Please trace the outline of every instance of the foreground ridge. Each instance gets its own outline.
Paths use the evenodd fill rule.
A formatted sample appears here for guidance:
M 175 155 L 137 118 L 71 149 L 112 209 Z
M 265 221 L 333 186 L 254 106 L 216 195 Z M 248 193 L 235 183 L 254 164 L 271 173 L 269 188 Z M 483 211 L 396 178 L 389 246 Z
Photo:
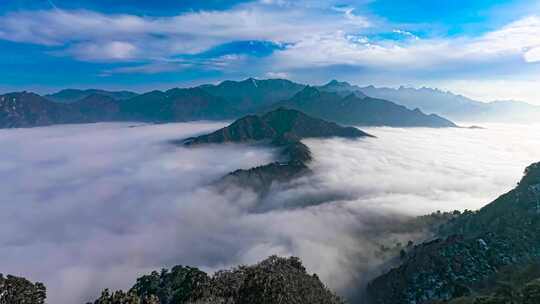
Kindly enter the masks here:
M 406 253 L 402 265 L 374 280 L 367 288 L 372 303 L 382 304 L 399 303 L 434 303 L 434 301 L 449 301 L 460 298 L 469 298 L 470 302 L 454 302 L 458 303 L 510 303 L 508 298 L 499 295 L 499 302 L 481 302 L 486 299 L 475 300 L 474 295 L 484 290 L 491 291 L 500 284 L 502 271 L 518 272 L 521 268 L 527 268 L 540 262 L 540 163 L 536 163 L 526 168 L 524 176 L 517 187 L 476 212 L 467 211 L 441 227 L 437 239 L 414 247 L 411 251 Z M 540 269 L 536 272 L 536 278 L 540 278 Z M 534 302 L 516 302 L 517 303 L 540 303 Z M 537 281 L 534 286 L 540 286 Z
M 153 272 L 137 279 L 136 283 L 128 292 L 118 291 L 112 293 L 108 290 L 103 291 L 101 297 L 90 304 L 189 304 L 201 303 L 216 304 L 220 303 L 241 304 L 273 304 L 277 303 L 298 304 L 344 304 L 340 298 L 327 289 L 315 274 L 309 275 L 299 259 L 295 257 L 285 258 L 272 256 L 257 264 L 250 266 L 242 266 L 228 270 L 222 270 L 217 272 L 211 277 L 197 268 L 181 266 L 175 266 L 169 271 Z

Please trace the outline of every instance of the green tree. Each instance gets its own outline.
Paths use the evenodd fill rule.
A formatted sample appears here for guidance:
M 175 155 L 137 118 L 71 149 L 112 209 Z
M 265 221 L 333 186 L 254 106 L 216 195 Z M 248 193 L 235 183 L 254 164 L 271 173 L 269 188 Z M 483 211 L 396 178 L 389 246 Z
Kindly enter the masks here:
M 46 287 L 41 283 L 33 283 L 23 278 L 8 275 L 5 277 L 0 273 L 0 304 L 44 304 L 46 297 Z

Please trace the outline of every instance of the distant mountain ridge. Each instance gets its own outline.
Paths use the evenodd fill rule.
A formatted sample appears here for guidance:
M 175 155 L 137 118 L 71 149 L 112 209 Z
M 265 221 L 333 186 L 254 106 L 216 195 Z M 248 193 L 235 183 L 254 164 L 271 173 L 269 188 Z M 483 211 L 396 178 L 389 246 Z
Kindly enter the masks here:
M 221 98 L 208 93 L 207 91 L 199 87 L 193 88 L 177 88 L 164 91 L 154 91 L 139 95 L 131 99 L 119 102 L 120 110 L 117 120 L 131 120 L 153 122 L 172 122 L 198 120 L 218 120 L 231 119 L 240 115 L 240 111 L 235 107 Z
M 106 121 L 137 121 L 157 123 L 180 122 L 198 120 L 228 120 L 235 119 L 244 115 L 264 112 L 284 106 L 297 109 L 321 118 L 346 124 L 377 126 L 383 125 L 390 126 L 455 127 L 454 123 L 435 115 L 427 115 L 418 110 L 411 110 L 388 101 L 366 97 L 357 86 L 352 86 L 345 82 L 333 81 L 323 86 L 313 87 L 282 79 L 273 79 L 261 80 L 250 78 L 242 81 L 224 81 L 216 85 L 205 85 L 189 88 L 176 88 L 165 91 L 153 91 L 142 94 L 137 94 L 126 91 L 112 92 L 100 90 L 66 90 L 42 97 L 35 94 L 30 99 L 27 92 L 12 93 L 0 96 L 5 98 L 0 104 L 0 127 L 29 127 L 68 123 L 82 123 Z
M 243 81 L 224 81 L 217 85 L 204 85 L 197 87 L 213 95 L 219 97 L 234 105 L 235 108 L 242 109 L 245 113 L 273 103 L 287 99 L 303 89 L 305 85 L 296 83 L 283 79 L 271 79 L 261 80 L 249 78 Z
M 23 92 L 0 95 L 0 128 L 18 128 L 44 126 L 59 124 L 92 123 L 96 122 L 113 121 L 119 120 L 120 106 L 117 101 L 110 97 L 97 94 L 90 95 L 78 101 L 70 103 L 59 103 L 48 100 L 34 93 Z
M 392 88 L 379 88 L 372 86 L 359 88 L 359 90 L 368 96 L 388 100 L 410 108 L 418 108 L 428 113 L 434 113 L 458 121 L 513 122 L 523 123 L 526 122 L 536 122 L 540 117 L 540 106 L 518 101 L 495 101 L 487 103 L 474 100 L 464 96 L 441 90 L 429 88 L 418 88 L 400 87 L 396 89 Z M 351 86 L 351 90 L 358 90 L 357 86 Z
M 274 107 L 285 107 L 300 110 L 310 115 L 344 124 L 364 126 L 383 126 L 406 127 L 457 127 L 454 123 L 437 115 L 426 115 L 418 109 L 412 110 L 385 100 L 376 99 L 368 97 L 349 91 L 339 91 L 339 94 L 332 91 L 324 91 L 320 88 L 308 86 L 288 100 L 274 104 Z
M 96 95 L 106 96 L 112 98 L 116 100 L 126 100 L 134 97 L 139 94 L 133 92 L 127 91 L 110 91 L 95 89 L 88 89 L 84 90 L 76 89 L 65 89 L 58 92 L 52 94 L 44 95 L 44 97 L 52 101 L 63 103 L 71 103 L 79 101 L 92 95 Z
M 358 96 L 368 96 L 374 98 L 386 100 L 406 107 L 410 109 L 415 109 L 417 108 L 426 113 L 439 115 L 457 121 L 500 122 L 510 122 L 525 123 L 536 122 L 540 117 L 540 106 L 533 105 L 525 102 L 509 100 L 503 101 L 482 102 L 454 93 L 437 89 L 424 87 L 420 88 L 415 88 L 402 86 L 398 88 L 376 87 L 372 85 L 363 87 L 345 82 L 333 80 L 326 84 L 316 87 L 322 91 L 338 93 L 341 96 L 345 96 L 349 93 L 353 93 Z

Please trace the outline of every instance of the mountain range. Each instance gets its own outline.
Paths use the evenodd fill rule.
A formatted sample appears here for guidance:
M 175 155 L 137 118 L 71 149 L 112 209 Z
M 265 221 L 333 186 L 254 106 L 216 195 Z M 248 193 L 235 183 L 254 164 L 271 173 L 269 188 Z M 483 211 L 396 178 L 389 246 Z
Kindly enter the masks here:
M 353 91 L 334 91 L 323 88 L 319 88 L 307 86 L 300 92 L 294 95 L 291 99 L 274 104 L 273 107 L 285 107 L 300 110 L 310 115 L 344 124 L 364 126 L 420 127 L 457 127 L 454 123 L 444 118 L 434 114 L 427 115 L 418 109 L 410 110 L 405 107 L 385 100 L 372 98 Z
M 385 100 L 370 98 L 357 91 L 346 91 L 347 87 L 336 81 L 320 87 L 307 86 L 282 79 L 259 80 L 251 78 L 243 81 L 225 81 L 217 85 L 203 85 L 191 88 L 176 88 L 165 91 L 154 91 L 138 94 L 125 91 L 113 92 L 98 90 L 65 90 L 54 94 L 42 96 L 27 92 L 10 93 L 0 96 L 0 128 L 28 127 L 70 123 L 83 123 L 109 121 L 136 121 L 161 123 L 200 120 L 231 120 L 249 114 L 259 113 L 284 106 L 294 108 L 324 119 L 341 123 L 371 126 L 383 125 L 405 127 L 417 126 L 428 127 L 455 127 L 452 122 L 436 115 L 427 115 L 418 109 L 412 110 Z
M 328 83 L 317 88 L 323 91 L 338 93 L 343 97 L 351 93 L 360 97 L 365 96 L 385 100 L 413 109 L 417 108 L 426 113 L 436 114 L 455 121 L 494 122 L 502 122 L 535 123 L 540 117 L 540 106 L 533 105 L 525 102 L 508 100 L 504 101 L 481 102 L 464 96 L 447 91 L 427 87 L 415 88 L 402 86 L 398 88 L 393 88 L 369 86 L 362 87 L 341 81 L 333 80 Z
M 532 123 L 537 122 L 540 117 L 540 106 L 518 101 L 504 101 L 482 102 L 460 95 L 454 94 L 450 92 L 429 88 L 416 88 L 400 87 L 396 89 L 392 88 L 378 88 L 373 86 L 361 87 L 345 84 L 352 90 L 357 90 L 368 96 L 388 100 L 410 108 L 418 108 L 427 113 L 434 113 L 450 119 L 456 121 L 493 122 L 528 123 Z
M 461 121 L 490 122 L 515 122 L 524 123 L 535 122 L 540 116 L 540 106 L 517 101 L 496 101 L 485 103 L 438 89 L 401 87 L 397 88 L 379 88 L 372 86 L 363 87 L 335 80 L 319 86 L 310 86 L 283 79 L 270 79 L 262 80 L 250 78 L 242 81 L 224 81 L 216 85 L 210 84 L 189 88 L 176 88 L 165 91 L 153 91 L 140 94 L 128 91 L 110 91 L 94 89 L 81 90 L 75 89 L 68 89 L 42 96 L 26 92 L 16 92 L 0 96 L 0 128 L 41 126 L 66 123 L 82 123 L 106 121 L 176 122 L 198 120 L 232 120 L 247 114 L 263 113 L 269 110 L 284 106 L 300 110 L 314 116 L 341 123 L 370 126 L 421 127 L 446 127 L 457 126 L 450 120 Z M 83 112 L 79 109 L 82 100 L 86 100 Z M 84 112 L 91 112 L 88 116 Z

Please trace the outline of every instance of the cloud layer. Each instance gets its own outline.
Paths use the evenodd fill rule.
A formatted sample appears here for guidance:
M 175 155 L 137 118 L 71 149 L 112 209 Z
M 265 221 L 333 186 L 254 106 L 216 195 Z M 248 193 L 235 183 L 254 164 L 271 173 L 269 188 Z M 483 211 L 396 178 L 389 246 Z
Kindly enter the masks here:
M 276 185 L 265 201 L 258 201 L 254 193 L 232 187 L 225 192 L 216 192 L 209 184 L 227 172 L 269 162 L 275 155 L 274 150 L 253 146 L 213 146 L 191 149 L 172 146 L 167 141 L 215 129 L 223 125 L 212 123 L 158 125 L 98 124 L 0 131 L 0 144 L 5 148 L 0 159 L 0 271 L 46 282 L 49 289 L 49 302 L 61 304 L 81 303 L 95 297 L 103 287 L 124 288 L 130 286 L 138 275 L 152 270 L 179 264 L 198 266 L 209 271 L 242 263 L 252 263 L 272 254 L 301 256 L 309 270 L 318 273 L 327 284 L 342 294 L 352 296 L 383 262 L 377 255 L 377 247 L 422 238 L 421 233 L 400 232 L 400 224 L 413 216 L 437 210 L 478 208 L 514 186 L 526 165 L 540 158 L 538 133 L 540 127 L 493 125 L 484 130 L 452 129 L 411 129 L 367 128 L 376 138 L 357 141 L 335 140 L 306 140 L 314 153 L 313 176 L 297 180 L 293 185 Z

